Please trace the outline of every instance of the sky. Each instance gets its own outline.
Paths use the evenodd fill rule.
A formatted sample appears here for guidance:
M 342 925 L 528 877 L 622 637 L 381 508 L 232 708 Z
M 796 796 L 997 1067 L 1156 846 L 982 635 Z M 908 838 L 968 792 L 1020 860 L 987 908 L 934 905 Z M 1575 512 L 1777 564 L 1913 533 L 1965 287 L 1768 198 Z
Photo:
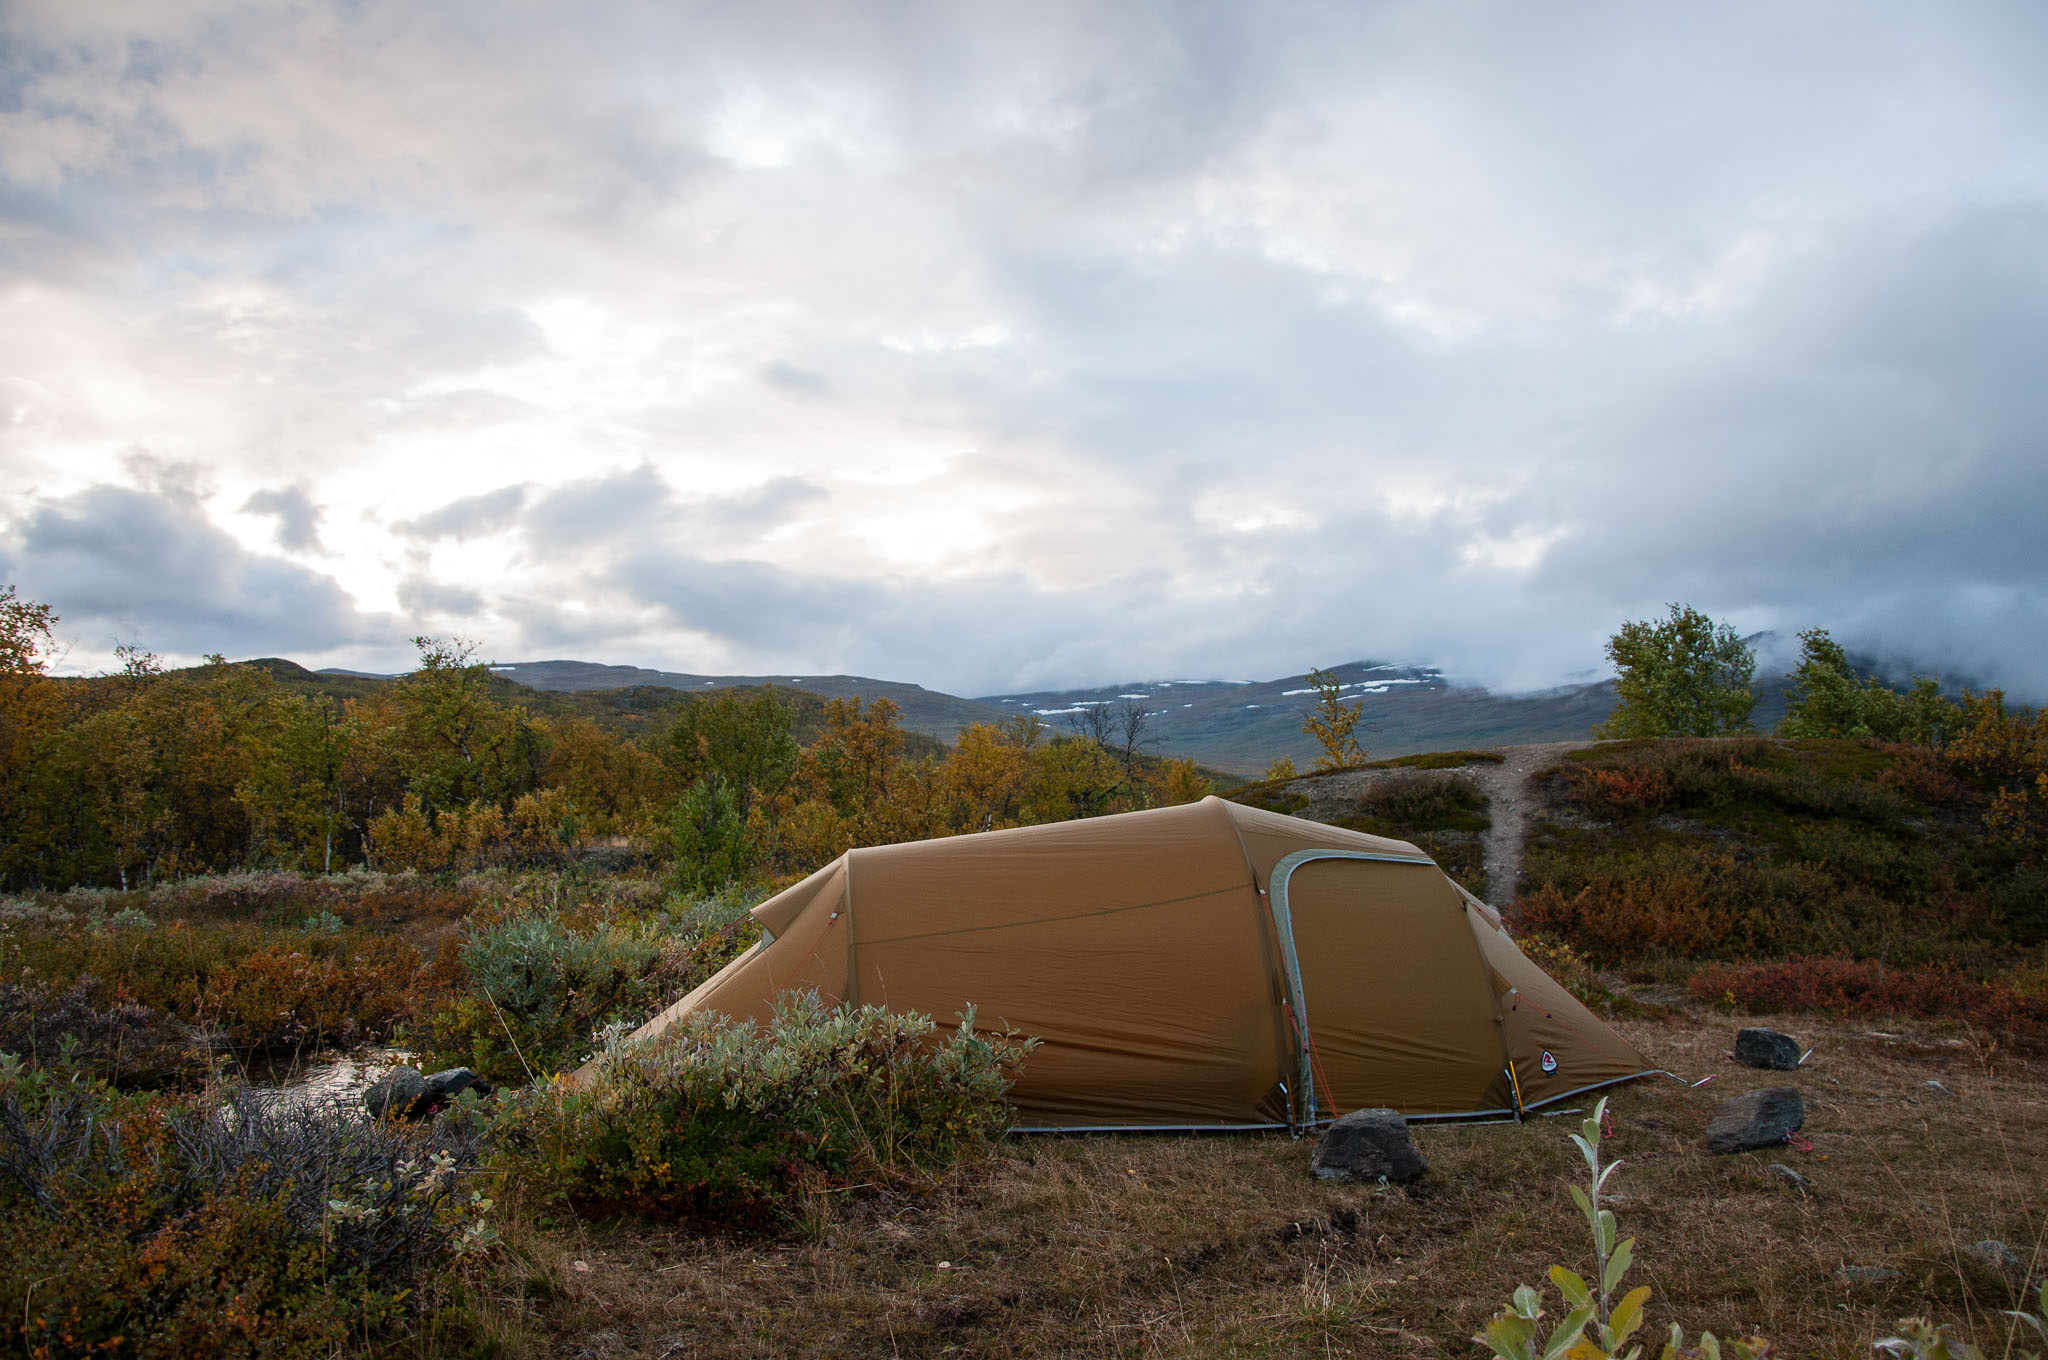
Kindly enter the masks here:
M 0 580 L 59 612 L 60 671 L 98 671 L 127 643 L 182 663 L 212 652 L 386 671 L 406 668 L 415 635 L 467 638 L 490 660 L 585 659 L 703 673 L 868 674 L 971 695 L 1151 678 L 1267 678 L 1358 658 L 1425 663 L 1500 689 L 1535 689 L 1605 674 L 1602 643 L 1623 622 L 1687 602 L 1745 631 L 1823 628 L 1860 649 L 2048 698 L 2048 7 L 2034 3 L 1262 0 L 1258 3 L 511 3 L 0 0 Z

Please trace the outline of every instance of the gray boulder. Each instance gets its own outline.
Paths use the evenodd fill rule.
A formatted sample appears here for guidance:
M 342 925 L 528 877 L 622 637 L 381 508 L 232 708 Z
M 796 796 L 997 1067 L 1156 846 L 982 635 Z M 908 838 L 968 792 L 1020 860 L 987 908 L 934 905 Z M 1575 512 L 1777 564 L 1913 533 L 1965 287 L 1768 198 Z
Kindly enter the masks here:
M 1413 1141 L 1404 1118 L 1396 1110 L 1381 1108 L 1355 1111 L 1338 1118 L 1325 1133 L 1314 1154 L 1312 1168 L 1316 1177 L 1349 1182 L 1406 1181 L 1423 1175 L 1428 1165 Z
M 1796 1070 L 1800 1067 L 1803 1051 L 1797 1041 L 1787 1035 L 1767 1027 L 1745 1027 L 1738 1032 L 1735 1048 L 1735 1058 L 1749 1067 L 1786 1071 Z
M 1791 1134 L 1804 1126 L 1803 1098 L 1794 1087 L 1772 1087 L 1746 1092 L 1723 1102 L 1716 1110 L 1705 1131 L 1705 1142 L 1709 1149 L 1718 1154 L 1785 1145 Z
M 471 1090 L 487 1097 L 494 1088 L 479 1079 L 471 1069 L 460 1067 L 425 1076 L 409 1066 L 399 1066 L 364 1090 L 363 1106 L 373 1118 L 413 1120 L 426 1118 L 450 1104 L 462 1091 Z
M 459 1067 L 434 1074 L 425 1078 L 426 1093 L 431 1103 L 437 1106 L 451 1103 L 456 1096 L 466 1090 L 474 1090 L 479 1097 L 493 1094 L 493 1087 L 479 1078 L 472 1070 L 466 1067 Z
M 363 1095 L 363 1105 L 367 1112 L 375 1119 L 408 1119 L 414 1117 L 415 1106 L 422 1104 L 427 1094 L 427 1082 L 420 1072 L 408 1066 L 400 1066 L 390 1071 L 366 1088 Z

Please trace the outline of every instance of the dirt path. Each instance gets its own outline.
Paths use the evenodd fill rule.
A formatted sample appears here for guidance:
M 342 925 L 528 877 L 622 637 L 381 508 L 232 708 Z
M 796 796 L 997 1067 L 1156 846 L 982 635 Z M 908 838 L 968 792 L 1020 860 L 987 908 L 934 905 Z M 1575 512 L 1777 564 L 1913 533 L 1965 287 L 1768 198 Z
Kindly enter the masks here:
M 1529 781 L 1536 772 L 1558 762 L 1569 752 L 1598 744 L 1589 738 L 1496 748 L 1504 758 L 1499 762 L 1476 762 L 1456 768 L 1455 772 L 1477 783 L 1489 799 L 1490 826 L 1482 838 L 1488 904 L 1503 910 L 1512 900 L 1523 859 L 1530 818 L 1537 802 Z M 1292 787 L 1308 794 L 1310 803 L 1305 815 L 1325 820 L 1345 814 L 1372 783 L 1413 773 L 1402 766 L 1388 769 L 1355 770 L 1333 775 L 1304 778 Z
M 1467 766 L 1462 770 L 1488 793 L 1491 824 L 1484 836 L 1483 848 L 1488 904 L 1503 911 L 1512 900 L 1522 864 L 1530 814 L 1536 800 L 1529 782 L 1536 772 L 1562 759 L 1569 752 L 1594 744 L 1586 740 L 1540 743 L 1501 748 L 1504 761 Z

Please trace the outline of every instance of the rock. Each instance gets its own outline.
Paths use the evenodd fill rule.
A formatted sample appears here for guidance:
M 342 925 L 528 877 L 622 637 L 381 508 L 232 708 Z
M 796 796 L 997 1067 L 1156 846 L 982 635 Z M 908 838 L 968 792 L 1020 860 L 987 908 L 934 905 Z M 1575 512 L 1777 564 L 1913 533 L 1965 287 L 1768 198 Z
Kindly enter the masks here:
M 1790 1134 L 1800 1129 L 1804 1121 L 1803 1098 L 1794 1087 L 1772 1087 L 1746 1092 L 1721 1103 L 1706 1127 L 1705 1141 L 1710 1151 L 1728 1153 L 1786 1144 Z
M 437 1105 L 451 1104 L 455 1096 L 466 1090 L 474 1090 L 479 1097 L 492 1095 L 494 1088 L 489 1084 L 484 1082 L 468 1067 L 459 1067 L 434 1074 L 425 1079 L 426 1092 L 432 1102 Z
M 1407 1181 L 1422 1175 L 1428 1166 L 1408 1131 L 1405 1119 L 1395 1110 L 1382 1108 L 1355 1111 L 1336 1120 L 1323 1136 L 1311 1164 L 1316 1177 L 1350 1182 Z
M 1986 1239 L 1962 1248 L 1963 1254 L 1974 1258 L 1996 1273 L 2015 1279 L 2023 1278 L 2025 1271 L 2025 1263 L 2006 1243 L 1997 1239 Z
M 1766 1027 L 1747 1027 L 1739 1030 L 1734 1053 L 1737 1061 L 1751 1067 L 1784 1071 L 1798 1070 L 1804 1053 L 1797 1041 L 1787 1035 Z
M 1811 1188 L 1811 1181 L 1797 1170 L 1785 1164 L 1775 1162 L 1768 1165 L 1768 1171 L 1793 1187 L 1803 1192 Z
M 494 1088 L 479 1079 L 471 1069 L 461 1067 L 425 1076 L 409 1066 L 401 1066 L 392 1070 L 364 1091 L 363 1106 L 374 1118 L 413 1120 L 426 1118 L 448 1105 L 464 1090 L 474 1090 L 480 1095 L 490 1095 Z
M 414 1109 L 428 1093 L 426 1079 L 416 1070 L 408 1066 L 398 1066 L 365 1089 L 363 1096 L 364 1109 L 374 1118 L 408 1119 L 414 1117 Z
M 1839 1283 L 1864 1286 L 1893 1284 L 1902 1278 L 1902 1272 L 1893 1268 L 1855 1265 L 1845 1265 L 1834 1271 L 1834 1277 Z

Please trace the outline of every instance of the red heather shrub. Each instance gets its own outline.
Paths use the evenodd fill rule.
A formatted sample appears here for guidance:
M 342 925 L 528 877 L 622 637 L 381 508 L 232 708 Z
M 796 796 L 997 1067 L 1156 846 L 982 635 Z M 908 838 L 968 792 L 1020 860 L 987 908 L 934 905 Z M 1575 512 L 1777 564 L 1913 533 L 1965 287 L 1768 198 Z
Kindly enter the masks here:
M 1952 1017 L 2008 1033 L 2031 1033 L 2048 1028 L 2048 995 L 2024 995 L 2006 981 L 1978 982 L 1950 966 L 1903 970 L 1872 960 L 1794 956 L 1781 962 L 1710 966 L 1695 974 L 1687 985 L 1694 995 L 1710 1000 L 1729 1001 L 1750 1012 L 1811 1011 L 1849 1015 L 1902 1015 L 1920 1017 Z
M 1633 768 L 1578 767 L 1571 771 L 1571 793 L 1574 799 L 1595 813 L 1615 818 L 1646 814 L 1662 807 L 1671 799 L 1672 787 L 1664 769 L 1638 766 Z
M 410 1014 L 426 963 L 417 949 L 399 937 L 371 935 L 355 940 L 346 954 L 273 942 L 233 963 L 214 968 L 197 1007 L 197 1019 L 220 1028 L 236 1046 L 253 1049 L 297 1048 L 308 1044 L 347 1043 L 384 1038 Z
M 1758 889 L 1757 874 L 1725 855 L 1674 851 L 1603 864 L 1585 876 L 1585 885 L 1569 896 L 1555 884 L 1545 883 L 1517 900 L 1516 909 L 1525 929 L 1567 941 L 1591 959 L 1602 964 L 1622 963 L 1652 951 L 1691 957 L 1738 956 L 1771 950 L 1781 927 L 1770 904 L 1773 894 Z

